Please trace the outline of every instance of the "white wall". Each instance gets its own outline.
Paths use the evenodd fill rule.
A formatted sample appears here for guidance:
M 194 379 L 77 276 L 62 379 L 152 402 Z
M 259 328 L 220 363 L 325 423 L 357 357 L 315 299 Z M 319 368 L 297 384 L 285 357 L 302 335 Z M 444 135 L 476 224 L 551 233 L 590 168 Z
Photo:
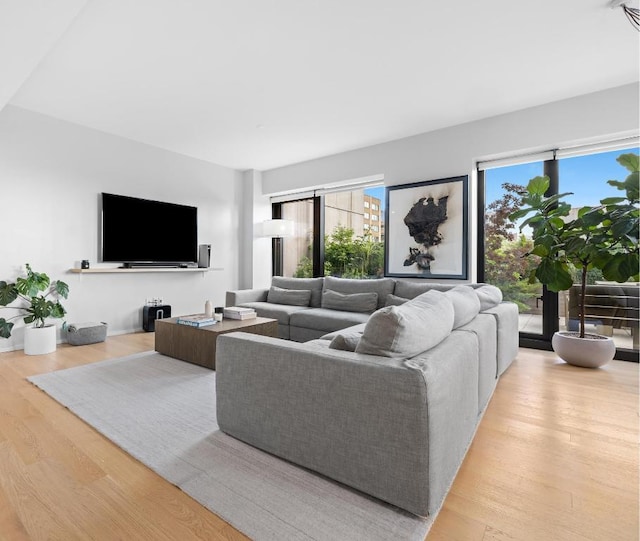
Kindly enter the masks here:
M 270 238 L 261 237 L 262 222 L 272 217 L 271 204 L 269 198 L 262 193 L 262 177 L 260 171 L 248 170 L 243 173 L 243 194 L 242 205 L 243 225 L 241 235 L 241 245 L 248 248 L 242 250 L 239 283 L 239 288 L 243 289 L 260 288 L 266 288 L 270 286 L 271 274 L 272 243 Z
M 47 273 L 52 279 L 61 279 L 70 285 L 70 297 L 64 304 L 68 322 L 107 321 L 110 335 L 142 330 L 142 306 L 148 297 L 162 297 L 176 315 L 203 311 L 205 299 L 210 299 L 216 305 L 224 305 L 225 290 L 238 288 L 240 232 L 240 213 L 242 174 L 237 171 L 75 125 L 8 105 L 0 114 L 0 280 L 14 280 L 28 261 L 36 271 Z M 81 259 L 89 259 L 93 267 L 114 265 L 99 265 L 98 221 L 99 194 L 103 191 L 194 206 L 198 207 L 199 242 L 212 244 L 212 266 L 224 269 L 207 273 L 71 274 L 68 269 L 78 265 Z M 0 339 L 0 350 L 22 349 L 22 328 L 15 329 L 11 340 Z M 165 224 L 148 233 L 169 236 L 177 224 Z M 0 316 L 6 317 L 8 310 L 0 308 Z
M 585 142 L 631 132 L 637 133 L 639 128 L 639 85 L 635 83 L 515 112 L 368 147 L 263 172 L 263 190 L 266 195 L 304 189 L 303 188 L 382 174 L 386 185 L 391 185 L 470 174 L 474 170 L 476 159 L 512 154 L 535 149 L 549 149 L 577 142 Z
M 386 186 L 465 175 L 470 177 L 470 212 L 469 216 L 470 254 L 470 281 L 475 281 L 477 256 L 475 244 L 477 225 L 476 203 L 477 191 L 476 164 L 478 160 L 522 153 L 534 150 L 547 150 L 579 143 L 583 144 L 638 133 L 640 113 L 639 85 L 635 83 L 461 125 L 263 172 L 263 193 L 274 194 L 299 191 L 309 188 L 382 174 Z

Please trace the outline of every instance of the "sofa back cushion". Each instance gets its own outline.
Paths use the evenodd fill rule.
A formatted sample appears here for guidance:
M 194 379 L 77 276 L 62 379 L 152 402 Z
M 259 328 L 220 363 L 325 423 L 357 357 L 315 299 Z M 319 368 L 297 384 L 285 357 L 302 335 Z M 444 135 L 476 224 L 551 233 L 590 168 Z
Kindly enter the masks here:
M 443 293 L 452 301 L 454 309 L 454 318 L 453 329 L 463 326 L 472 321 L 480 312 L 481 304 L 478 296 L 472 287 L 465 285 L 458 285 Z
M 481 307 L 480 311 L 487 310 L 501 303 L 503 298 L 502 291 L 498 287 L 488 284 L 483 284 L 475 288 L 475 292 L 479 299 Z
M 413 282 L 402 280 L 396 280 L 395 287 L 393 293 L 396 296 L 408 299 L 413 299 L 419 295 L 431 290 L 442 291 L 446 291 L 452 288 L 452 286 L 448 284 L 435 283 L 431 282 L 426 283 L 422 282 Z
M 330 290 L 324 290 L 322 296 L 322 308 L 352 312 L 365 312 L 369 313 L 373 312 L 377 309 L 378 297 L 377 293 L 371 292 L 345 294 Z
M 286 289 L 275 286 L 271 286 L 268 293 L 267 302 L 269 303 L 298 306 L 309 306 L 311 295 L 311 290 Z
M 356 348 L 356 353 L 360 353 L 390 357 L 412 357 L 435 346 L 447 337 L 453 328 L 454 318 L 454 309 L 451 300 L 442 292 L 431 290 L 399 306 L 390 306 L 380 309 L 371 315 L 366 325 L 362 336 Z
M 370 279 L 349 279 L 328 276 L 324 278 L 324 290 L 330 290 L 345 294 L 374 292 L 378 294 L 377 305 L 377 309 L 385 306 L 387 296 L 393 292 L 395 286 L 395 282 L 392 278 Z
M 293 278 L 274 276 L 270 285 L 285 289 L 302 290 L 311 290 L 311 296 L 309 304 L 312 307 L 319 308 L 321 305 L 321 300 L 323 285 L 323 278 Z
M 409 300 L 411 300 L 410 299 L 394 295 L 395 294 L 391 294 L 387 296 L 387 298 L 385 306 L 398 306 L 403 304 Z
M 345 333 L 336 335 L 330 342 L 329 348 L 341 350 L 354 352 L 355 351 L 363 333 L 351 332 L 345 332 Z

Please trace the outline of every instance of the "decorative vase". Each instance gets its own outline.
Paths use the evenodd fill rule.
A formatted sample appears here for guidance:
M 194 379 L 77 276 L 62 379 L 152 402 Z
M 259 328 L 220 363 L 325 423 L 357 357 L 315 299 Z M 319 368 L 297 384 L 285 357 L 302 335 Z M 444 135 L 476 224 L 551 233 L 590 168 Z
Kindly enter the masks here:
M 597 334 L 585 333 L 585 338 L 580 338 L 579 333 L 567 331 L 560 331 L 555 333 L 552 339 L 552 346 L 555 353 L 563 360 L 571 365 L 589 368 L 597 368 L 606 364 L 611 361 L 614 357 L 616 349 L 615 344 L 612 338 Z
M 51 353 L 56 350 L 57 338 L 56 326 L 54 324 L 50 324 L 43 327 L 35 327 L 31 326 L 25 327 L 24 336 L 24 353 L 28 355 L 38 355 Z

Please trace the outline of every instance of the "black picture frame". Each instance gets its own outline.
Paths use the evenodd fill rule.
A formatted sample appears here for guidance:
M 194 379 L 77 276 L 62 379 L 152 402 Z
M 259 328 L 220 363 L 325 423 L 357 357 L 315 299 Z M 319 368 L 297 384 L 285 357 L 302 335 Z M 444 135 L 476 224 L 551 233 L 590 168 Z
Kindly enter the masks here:
M 468 215 L 469 211 L 468 188 L 468 175 L 386 187 L 385 242 L 385 276 L 433 279 L 449 279 L 466 280 L 468 276 Z

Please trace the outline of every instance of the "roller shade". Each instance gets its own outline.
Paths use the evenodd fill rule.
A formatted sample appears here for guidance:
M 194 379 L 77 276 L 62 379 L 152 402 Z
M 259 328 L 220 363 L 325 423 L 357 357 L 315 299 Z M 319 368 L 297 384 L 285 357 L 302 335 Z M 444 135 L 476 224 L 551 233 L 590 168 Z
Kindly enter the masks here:
M 636 148 L 640 145 L 640 136 L 631 136 L 623 138 L 590 144 L 572 146 L 568 147 L 553 149 L 531 153 L 526 153 L 488 160 L 481 160 L 477 162 L 477 167 L 479 171 L 495 168 L 550 160 L 555 158 L 558 159 L 611 151 Z
M 375 176 L 353 182 L 349 182 L 344 184 L 335 184 L 317 187 L 317 188 L 277 195 L 270 198 L 271 203 L 278 203 L 303 199 L 313 198 L 312 197 L 353 190 L 384 185 L 384 181 L 382 176 Z

